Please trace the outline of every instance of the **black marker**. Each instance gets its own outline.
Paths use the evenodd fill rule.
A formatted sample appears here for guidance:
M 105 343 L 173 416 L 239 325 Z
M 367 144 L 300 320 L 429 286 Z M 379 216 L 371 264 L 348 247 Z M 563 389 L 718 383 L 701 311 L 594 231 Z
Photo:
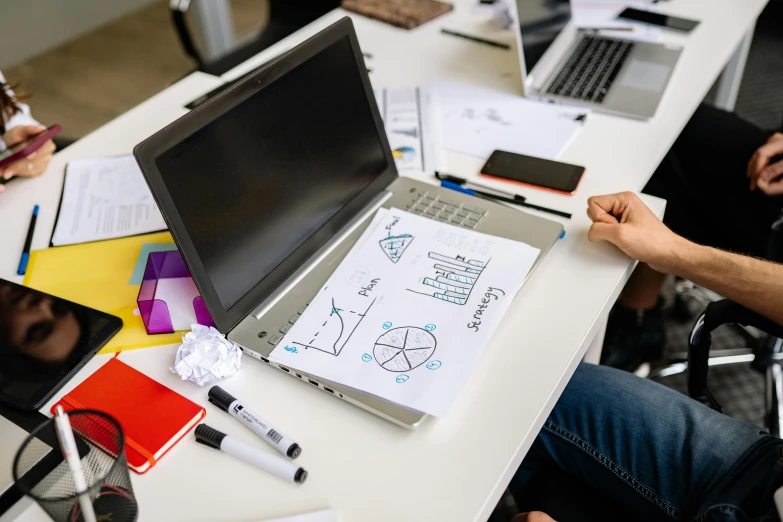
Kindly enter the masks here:
M 297 458 L 302 453 L 299 445 L 272 426 L 266 421 L 248 409 L 238 400 L 218 386 L 213 386 L 208 393 L 208 400 L 231 415 L 246 427 L 270 444 L 279 452 L 293 459 Z
M 254 465 L 288 481 L 301 484 L 306 480 L 308 473 L 302 468 L 285 459 L 260 450 L 237 439 L 229 436 L 205 424 L 201 424 L 195 428 L 196 441 L 206 445 L 223 451 Z
M 473 36 L 443 28 L 441 31 L 442 33 L 480 43 L 491 46 L 508 50 L 511 47 L 507 44 L 486 39 L 479 37 Z

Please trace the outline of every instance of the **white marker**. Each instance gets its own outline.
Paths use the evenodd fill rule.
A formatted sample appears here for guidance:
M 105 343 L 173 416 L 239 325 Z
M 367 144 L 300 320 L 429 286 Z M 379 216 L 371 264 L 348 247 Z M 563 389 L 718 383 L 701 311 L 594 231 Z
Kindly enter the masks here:
M 83 472 L 77 446 L 68 416 L 64 411 L 62 406 L 58 405 L 54 419 L 55 426 L 61 449 L 71 473 L 73 477 L 74 486 L 77 492 L 82 492 L 78 499 L 81 510 L 83 520 L 86 522 L 96 522 L 97 520 L 89 494 L 87 491 L 88 487 Z
M 221 450 L 291 482 L 302 484 L 306 479 L 308 474 L 304 469 L 285 459 L 264 451 L 260 450 L 237 439 L 229 436 L 205 424 L 201 424 L 195 428 L 195 436 L 197 441 L 208 446 Z
M 279 452 L 293 459 L 297 458 L 301 453 L 300 446 L 281 432 L 272 427 L 269 423 L 248 409 L 238 400 L 218 386 L 213 386 L 208 393 L 208 400 L 230 414 L 245 426 L 275 448 Z

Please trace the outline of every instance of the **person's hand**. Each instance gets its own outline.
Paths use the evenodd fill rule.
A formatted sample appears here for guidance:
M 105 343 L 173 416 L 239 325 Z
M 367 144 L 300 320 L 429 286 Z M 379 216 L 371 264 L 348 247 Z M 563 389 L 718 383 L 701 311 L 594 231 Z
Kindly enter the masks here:
M 546 514 L 542 512 L 538 511 L 533 511 L 535 512 L 523 513 L 515 516 L 512 520 L 512 522 L 557 522 Z
M 45 143 L 31 155 L 18 161 L 3 169 L 2 176 L 6 180 L 16 175 L 30 177 L 42 174 L 46 169 L 50 161 L 55 150 L 54 142 L 50 140 Z M 38 125 L 32 126 L 18 126 L 11 129 L 2 137 L 8 147 L 11 147 L 45 131 L 46 127 Z
M 633 192 L 622 193 L 588 198 L 587 214 L 593 222 L 588 237 L 591 242 L 608 241 L 616 246 L 630 257 L 649 264 L 655 270 L 666 273 L 674 257 L 687 242 L 664 225 Z
M 747 177 L 750 178 L 750 190 L 759 189 L 769 195 L 776 195 L 783 194 L 783 159 L 771 164 L 772 159 L 783 154 L 783 134 L 779 133 L 775 133 L 752 156 L 747 168 Z

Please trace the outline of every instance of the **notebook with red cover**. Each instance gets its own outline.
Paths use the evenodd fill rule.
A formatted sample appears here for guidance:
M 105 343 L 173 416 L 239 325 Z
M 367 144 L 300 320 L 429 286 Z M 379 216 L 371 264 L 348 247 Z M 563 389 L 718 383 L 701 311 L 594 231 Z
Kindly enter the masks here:
M 57 405 L 62 405 L 65 411 L 84 409 L 98 410 L 107 413 L 118 421 L 124 431 L 126 456 L 130 468 L 139 474 L 146 473 L 170 449 L 192 429 L 206 414 L 205 409 L 114 357 L 52 407 L 51 411 L 54 415 Z

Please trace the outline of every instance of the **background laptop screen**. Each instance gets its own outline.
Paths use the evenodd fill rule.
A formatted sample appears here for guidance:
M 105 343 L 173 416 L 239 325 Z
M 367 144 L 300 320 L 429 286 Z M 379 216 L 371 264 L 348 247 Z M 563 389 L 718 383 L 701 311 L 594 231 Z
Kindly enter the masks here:
M 569 0 L 516 0 L 526 68 L 529 73 L 571 18 L 571 8 Z
M 157 165 L 191 239 L 224 309 L 231 307 L 287 258 L 353 198 L 388 168 L 383 142 L 379 136 L 349 39 L 345 37 L 283 75 L 160 156 Z

